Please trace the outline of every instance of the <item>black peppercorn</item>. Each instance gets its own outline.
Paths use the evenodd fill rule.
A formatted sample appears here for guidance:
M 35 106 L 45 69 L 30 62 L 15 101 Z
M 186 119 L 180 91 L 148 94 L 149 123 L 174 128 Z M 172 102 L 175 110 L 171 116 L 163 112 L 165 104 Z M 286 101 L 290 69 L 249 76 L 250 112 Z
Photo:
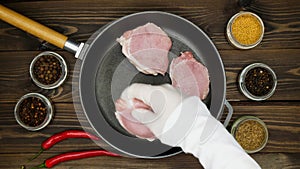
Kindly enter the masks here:
M 59 80 L 62 75 L 62 67 L 59 60 L 55 57 L 50 55 L 44 55 L 46 56 L 42 56 L 35 62 L 33 70 L 34 75 L 37 80 L 41 83 L 46 85 L 53 84 Z
M 256 96 L 263 96 L 269 94 L 272 89 L 274 84 L 274 80 L 272 75 L 271 74 L 267 69 L 259 67 L 257 67 L 248 71 L 245 77 L 245 85 L 247 90 L 252 94 Z

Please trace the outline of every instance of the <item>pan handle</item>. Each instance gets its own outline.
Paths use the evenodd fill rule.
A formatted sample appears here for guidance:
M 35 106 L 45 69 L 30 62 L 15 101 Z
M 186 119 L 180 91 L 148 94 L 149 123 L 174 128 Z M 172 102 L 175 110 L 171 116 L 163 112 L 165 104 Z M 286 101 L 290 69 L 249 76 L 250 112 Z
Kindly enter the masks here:
M 68 37 L 49 28 L 18 13 L 0 4 L 0 19 L 18 28 L 50 43 L 60 48 L 65 49 L 73 53 L 76 53 L 79 49 L 80 44 L 76 42 L 69 39 L 68 38 Z
M 226 118 L 223 124 L 226 128 L 227 127 L 229 123 L 233 113 L 233 109 L 230 103 L 229 103 L 226 99 L 224 103 L 228 110 L 228 113 Z

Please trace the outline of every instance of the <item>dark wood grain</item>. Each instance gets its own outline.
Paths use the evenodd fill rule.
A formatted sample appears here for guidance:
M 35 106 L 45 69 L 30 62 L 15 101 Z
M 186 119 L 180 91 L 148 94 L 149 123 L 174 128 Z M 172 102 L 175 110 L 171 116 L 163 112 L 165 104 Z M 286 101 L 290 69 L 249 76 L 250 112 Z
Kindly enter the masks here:
M 297 167 L 300 162 L 296 159 L 299 157 L 300 147 L 299 143 L 300 141 L 300 117 L 299 113 L 300 109 L 299 102 L 290 103 L 280 102 L 276 105 L 269 103 L 261 103 L 257 102 L 251 103 L 231 102 L 235 111 L 232 121 L 243 115 L 253 115 L 262 119 L 268 126 L 270 136 L 267 146 L 259 153 L 252 156 L 261 164 L 263 168 L 281 169 L 285 167 Z M 41 142 L 56 132 L 63 131 L 69 129 L 82 129 L 73 108 L 73 104 L 59 103 L 55 103 L 55 117 L 50 124 L 40 132 L 29 132 L 19 126 L 16 122 L 13 115 L 14 103 L 7 103 L 5 104 L 0 104 L 1 109 L 0 120 L 0 158 L 3 160 L 0 163 L 0 168 L 6 168 L 11 165 L 15 168 L 24 163 L 30 157 L 39 150 Z M 146 160 L 123 158 L 112 158 L 102 157 L 65 163 L 62 167 L 77 167 L 79 168 L 87 165 L 92 168 L 100 167 L 115 168 L 136 168 L 140 167 L 159 168 L 181 168 L 185 166 L 187 168 L 201 168 L 196 159 L 189 155 L 181 155 L 160 160 Z M 27 165 L 34 165 L 46 158 L 63 152 L 83 150 L 94 149 L 100 148 L 92 141 L 85 139 L 71 139 L 60 143 L 45 153 L 37 160 Z M 79 115 L 80 121 L 86 121 L 83 115 Z M 272 163 L 266 161 L 268 158 Z M 256 109 L 249 109 L 250 106 Z M 108 147 L 103 144 L 102 147 Z
M 167 158 L 156 160 L 150 160 L 130 158 L 123 158 L 101 157 L 96 157 L 92 158 L 73 161 L 63 163 L 63 165 L 59 165 L 55 166 L 55 169 L 80 169 L 84 168 L 95 169 L 111 169 L 109 168 L 118 169 L 128 169 L 147 168 L 152 169 L 156 168 L 163 169 L 180 169 L 184 168 L 193 169 L 203 169 L 199 163 L 192 155 L 180 154 L 171 158 Z M 300 165 L 299 159 L 300 153 L 262 153 L 251 155 L 260 165 L 264 169 L 299 169 Z M 23 157 L 27 156 L 26 155 L 30 156 L 35 154 L 27 153 L 17 153 L 8 156 L 0 153 L 0 158 L 3 159 L 0 163 L 0 168 L 18 168 L 25 163 L 27 159 Z M 45 159 L 55 155 L 59 150 L 56 149 L 56 152 L 48 152 L 42 155 L 36 160 L 32 162 L 26 164 L 27 167 L 31 167 L 39 164 Z
M 300 151 L 300 116 L 298 112 L 300 111 L 300 102 L 229 102 L 233 105 L 234 113 L 229 126 L 231 126 L 236 119 L 242 116 L 249 115 L 255 116 L 260 118 L 266 123 L 269 133 L 269 139 L 268 144 L 262 152 L 290 152 L 294 153 Z
M 220 0 L 216 1 L 204 0 L 189 0 L 185 1 L 177 0 L 168 1 L 156 0 L 143 1 L 129 0 L 116 1 L 106 0 L 89 0 L 85 1 L 75 0 L 51 0 L 47 1 L 29 0 L 2 0 L 1 4 L 11 8 L 76 40 L 84 42 L 97 30 L 102 26 L 125 15 L 146 10 L 159 10 L 173 13 L 188 19 L 200 27 L 212 40 L 218 49 L 225 67 L 227 82 L 227 90 L 226 97 L 233 106 L 234 113 L 229 125 L 228 130 L 234 121 L 238 118 L 245 115 L 252 115 L 261 118 L 267 125 L 269 132 L 269 140 L 267 145 L 261 152 L 250 155 L 265 169 L 300 169 L 300 48 L 300 0 L 255 0 L 251 5 L 244 8 L 246 10 L 255 12 L 263 19 L 265 26 L 265 35 L 261 44 L 253 49 L 244 51 L 235 49 L 229 45 L 225 37 L 225 27 L 230 17 L 242 9 L 237 3 L 237 0 Z M 65 83 L 57 89 L 51 90 L 43 90 L 34 85 L 29 76 L 29 65 L 31 60 L 40 52 L 42 41 L 12 26 L 0 21 L 0 168 L 20 168 L 21 164 L 26 164 L 28 168 L 39 164 L 49 157 L 65 152 L 83 150 L 109 148 L 105 143 L 99 143 L 100 147 L 92 141 L 87 139 L 72 139 L 61 142 L 42 154 L 39 158 L 27 164 L 26 160 L 39 151 L 41 142 L 55 133 L 69 129 L 91 129 L 83 113 L 76 114 L 74 107 L 80 104 L 73 102 L 72 95 L 72 85 L 73 72 L 79 73 L 74 68 L 76 61 L 73 54 L 53 48 L 57 52 L 64 56 L 68 64 L 69 74 Z M 111 169 L 116 168 L 160 168 L 164 169 L 195 168 L 202 169 L 197 159 L 191 155 L 181 154 L 172 157 L 156 160 L 151 160 L 128 158 L 99 157 L 75 161 L 66 162 L 55 167 L 56 169 L 103 168 Z M 30 92 L 36 92 L 41 93 L 50 98 L 55 106 L 55 116 L 49 125 L 43 130 L 36 132 L 29 132 L 18 125 L 14 117 L 13 110 L 18 99 L 23 95 Z M 250 101 L 240 93 L 237 84 L 238 75 L 245 66 L 255 62 L 262 62 L 270 66 L 275 72 L 278 78 L 278 85 L 274 95 L 268 100 L 261 102 Z M 224 121 L 227 112 L 226 108 L 221 121 Z
M 223 60 L 227 79 L 227 99 L 237 101 L 239 100 L 244 101 L 248 99 L 240 93 L 237 83 L 237 79 L 239 74 L 244 67 L 254 62 L 262 62 L 269 65 L 276 73 L 278 77 L 278 85 L 275 94 L 268 100 L 300 100 L 300 49 L 291 49 L 285 50 L 262 50 L 258 51 L 252 50 L 248 51 L 232 50 L 219 50 L 220 54 Z M 40 52 L 36 51 L 23 51 L 18 52 L 1 52 L 0 57 L 0 102 L 14 102 L 24 94 L 30 92 L 40 92 L 48 96 L 55 102 L 72 102 L 72 80 L 73 72 L 78 70 L 74 70 L 74 67 L 76 60 L 73 55 L 67 52 L 60 51 L 59 53 L 65 57 L 68 63 L 69 75 L 64 85 L 54 90 L 43 90 L 34 85 L 29 76 L 29 67 L 31 60 Z
M 284 152 L 295 153 L 300 152 L 300 114 L 298 113 L 300 110 L 300 102 L 294 102 L 288 103 L 284 102 L 270 103 L 248 102 L 231 102 L 234 109 L 234 114 L 230 124 L 239 117 L 246 115 L 252 115 L 261 118 L 267 125 L 270 134 L 269 141 L 266 147 L 262 152 Z M 20 127 L 16 122 L 14 118 L 13 110 L 15 103 L 8 103 L 4 104 L 1 104 L 0 125 L 1 129 L 5 128 L 6 133 L 0 132 L 0 138 L 4 138 L 0 142 L 2 151 L 13 153 L 13 146 L 12 142 L 6 140 L 14 140 L 18 143 L 18 139 L 28 139 L 28 141 L 33 137 L 38 138 L 31 141 L 31 148 L 37 145 L 44 139 L 57 132 L 73 128 L 74 129 L 80 129 L 81 126 L 78 120 L 79 119 L 84 128 L 88 129 L 89 127 L 84 115 L 85 114 L 79 114 L 79 118 L 74 110 L 74 105 L 71 103 L 55 103 L 55 117 L 48 127 L 40 133 L 31 133 Z M 27 149 L 28 152 L 33 149 Z M 254 107 L 251 109 L 248 107 Z
M 246 99 L 239 90 L 238 85 L 238 77 L 243 68 L 252 63 L 259 62 L 264 63 L 268 65 L 275 71 L 277 78 L 278 82 L 276 90 L 273 96 L 269 100 L 300 100 L 300 49 L 293 50 L 277 49 L 273 50 L 252 50 L 248 51 L 234 50 L 221 50 L 219 51 L 223 61 L 226 72 L 227 84 L 227 98 L 230 100 L 239 100 L 241 101 Z
M 236 1 L 232 0 L 225 1 L 219 0 L 212 4 L 210 0 L 196 1 L 198 0 L 184 1 L 178 0 L 168 1 L 154 0 L 145 2 L 132 0 L 116 1 L 103 0 L 103 1 L 90 1 L 57 1 L 54 3 L 51 1 L 29 1 L 23 2 L 7 1 L 3 4 L 25 15 L 70 37 L 79 41 L 85 41 L 97 30 L 104 25 L 123 16 L 133 13 L 148 10 L 154 10 L 170 12 L 181 16 L 193 22 L 206 32 L 216 45 L 218 49 L 233 49 L 228 43 L 225 37 L 225 28 L 227 23 L 231 16 L 241 10 Z M 299 48 L 300 44 L 299 20 L 300 16 L 300 6 L 297 0 L 293 0 L 281 1 L 276 3 L 272 0 L 258 0 L 251 5 L 247 9 L 256 13 L 263 19 L 265 26 L 265 35 L 262 43 L 254 50 L 265 49 L 292 49 Z M 41 41 L 5 23 L 0 22 L 0 28 L 1 42 L 0 50 L 37 50 Z

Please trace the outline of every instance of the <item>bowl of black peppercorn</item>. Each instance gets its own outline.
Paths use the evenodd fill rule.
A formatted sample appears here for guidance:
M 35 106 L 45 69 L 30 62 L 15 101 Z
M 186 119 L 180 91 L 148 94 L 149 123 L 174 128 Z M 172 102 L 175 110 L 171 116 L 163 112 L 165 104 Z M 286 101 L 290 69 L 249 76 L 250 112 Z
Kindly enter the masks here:
M 37 93 L 28 93 L 20 98 L 15 107 L 14 112 L 15 117 L 18 124 L 22 126 L 24 128 L 30 131 L 35 131 L 40 130 L 47 126 L 50 122 L 53 116 L 53 108 L 51 102 L 44 95 Z
M 239 87 L 242 93 L 248 98 L 252 100 L 258 101 L 265 100 L 269 98 L 274 94 L 277 84 L 277 78 L 275 72 L 267 65 L 263 63 L 254 63 L 245 67 L 242 71 L 239 76 Z
M 37 55 L 32 61 L 30 65 L 30 75 L 34 83 L 38 86 L 44 89 L 52 89 L 56 88 L 62 84 L 66 78 L 67 76 L 67 66 L 65 61 L 62 56 L 57 53 L 50 51 L 46 51 Z

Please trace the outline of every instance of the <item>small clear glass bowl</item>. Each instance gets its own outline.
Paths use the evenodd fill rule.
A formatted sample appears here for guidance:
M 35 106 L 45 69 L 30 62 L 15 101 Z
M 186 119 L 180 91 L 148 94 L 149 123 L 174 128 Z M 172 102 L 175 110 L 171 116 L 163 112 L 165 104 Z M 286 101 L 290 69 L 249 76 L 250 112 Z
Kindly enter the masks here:
M 65 61 L 62 56 L 57 53 L 50 51 L 46 51 L 37 55 L 32 61 L 30 65 L 30 71 L 29 69 L 31 79 L 32 79 L 35 84 L 40 87 L 44 89 L 52 89 L 56 88 L 62 84 L 65 80 L 67 76 L 67 65 Z M 36 62 L 40 57 L 45 56 L 50 56 L 54 56 L 54 57 L 59 60 L 61 68 L 62 68 L 62 73 L 59 79 L 55 82 L 51 84 L 44 84 L 38 81 L 35 76 L 34 73 L 34 66 Z
M 52 105 L 48 98 L 47 98 L 41 94 L 37 93 L 28 93 L 20 98 L 16 105 L 14 109 L 14 114 L 15 118 L 19 125 L 20 125 L 24 128 L 30 131 L 35 131 L 40 130 L 47 126 L 50 122 L 54 114 Z M 39 125 L 34 127 L 26 125 L 21 119 L 19 115 L 19 109 L 21 104 L 24 100 L 28 98 L 32 98 L 33 97 L 40 99 L 45 105 L 47 110 L 47 114 L 44 121 Z
M 269 98 L 274 94 L 277 84 L 277 78 L 275 73 L 270 67 L 265 64 L 261 63 L 254 63 L 249 65 L 243 69 L 239 76 L 239 80 L 238 80 L 240 91 L 248 98 L 252 100 L 259 101 L 265 100 Z M 246 87 L 245 80 L 247 73 L 254 68 L 256 68 L 258 67 L 266 69 L 272 76 L 273 78 L 273 86 L 269 93 L 265 94 L 267 95 L 258 96 L 254 95 L 250 92 L 248 91 Z
M 239 49 L 249 49 L 253 48 L 259 44 L 262 40 L 264 35 L 264 25 L 262 19 L 257 15 L 251 12 L 240 11 L 240 12 L 231 17 L 231 18 L 228 22 L 226 29 L 226 36 L 231 45 Z M 260 38 L 254 43 L 249 45 L 242 44 L 237 41 L 232 34 L 232 25 L 236 18 L 237 18 L 242 15 L 251 15 L 255 17 L 259 22 L 261 26 L 262 30 Z
M 255 153 L 262 150 L 266 145 L 268 141 L 269 133 L 268 135 L 268 130 L 266 124 L 260 119 L 254 116 L 243 116 L 239 118 L 233 123 L 231 130 L 231 133 L 235 139 L 235 135 L 240 125 L 245 122 L 251 120 L 251 121 L 255 121 L 262 125 L 265 131 L 265 137 L 263 143 L 262 142 L 261 146 L 254 150 L 248 150 L 244 149 L 247 153 L 252 154 L 250 153 Z

